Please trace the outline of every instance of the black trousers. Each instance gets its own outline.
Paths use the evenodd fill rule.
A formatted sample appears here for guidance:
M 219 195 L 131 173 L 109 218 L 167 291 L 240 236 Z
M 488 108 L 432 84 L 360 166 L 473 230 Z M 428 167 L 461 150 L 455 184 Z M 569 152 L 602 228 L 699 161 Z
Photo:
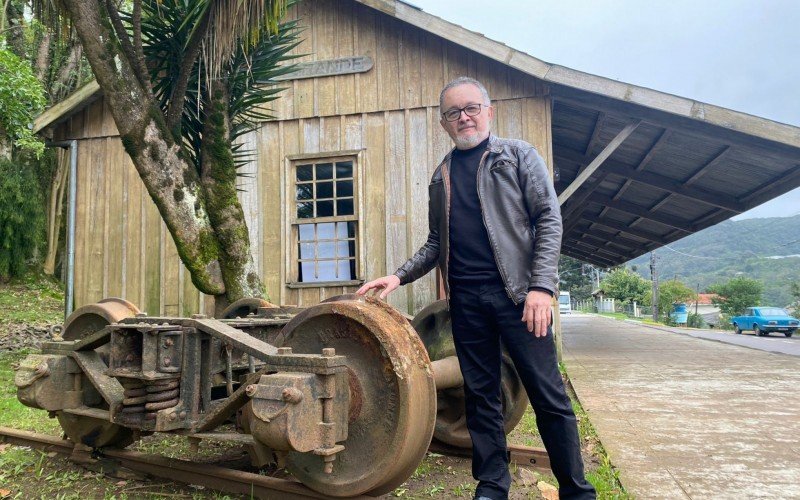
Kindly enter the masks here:
M 551 467 L 559 485 L 560 499 L 584 499 L 595 498 L 595 490 L 585 479 L 576 419 L 559 371 L 552 330 L 544 337 L 535 337 L 521 320 L 524 304 L 515 305 L 501 285 L 490 283 L 469 286 L 451 282 L 451 313 L 454 341 L 465 383 L 467 426 L 473 442 L 472 476 L 479 482 L 475 495 L 499 500 L 507 498 L 511 482 L 502 413 L 501 392 L 501 342 L 506 348 L 517 370 L 534 409 L 538 428 L 551 462 Z

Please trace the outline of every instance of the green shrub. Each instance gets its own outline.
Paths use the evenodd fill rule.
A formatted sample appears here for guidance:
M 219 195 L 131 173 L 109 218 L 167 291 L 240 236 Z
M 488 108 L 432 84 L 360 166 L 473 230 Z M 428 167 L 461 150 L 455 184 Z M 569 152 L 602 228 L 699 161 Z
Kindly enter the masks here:
M 701 315 L 692 313 L 688 313 L 687 326 L 694 328 L 706 328 L 707 324 Z
M 45 227 L 44 204 L 35 170 L 32 166 L 19 162 L 0 159 L 0 279 L 5 280 L 23 275 L 29 261 L 38 255 L 44 241 Z

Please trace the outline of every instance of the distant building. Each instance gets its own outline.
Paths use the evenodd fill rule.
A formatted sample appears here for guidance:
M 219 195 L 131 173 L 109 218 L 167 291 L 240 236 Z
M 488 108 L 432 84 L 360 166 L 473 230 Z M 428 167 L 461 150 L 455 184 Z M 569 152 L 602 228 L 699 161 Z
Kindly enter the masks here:
M 713 305 L 713 298 L 718 296 L 715 294 L 698 294 L 698 298 L 695 304 L 690 304 L 696 307 L 695 308 L 697 314 L 699 314 L 708 325 L 714 327 L 719 326 L 720 320 L 720 307 Z M 696 312 L 691 309 L 690 312 Z

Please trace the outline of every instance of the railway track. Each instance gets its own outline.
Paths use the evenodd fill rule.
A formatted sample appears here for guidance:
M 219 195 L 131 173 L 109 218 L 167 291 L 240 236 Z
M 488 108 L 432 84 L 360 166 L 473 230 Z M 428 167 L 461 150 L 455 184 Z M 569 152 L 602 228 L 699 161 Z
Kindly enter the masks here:
M 62 454 L 79 463 L 87 463 L 95 461 L 99 458 L 113 461 L 116 465 L 151 476 L 188 484 L 199 485 L 222 492 L 249 495 L 255 498 L 288 500 L 301 499 L 323 499 L 328 497 L 292 480 L 275 478 L 228 468 L 147 454 L 129 450 L 113 449 L 102 449 L 100 457 L 91 449 L 75 445 L 70 441 L 47 435 L 3 427 L 0 427 L 0 442 Z M 521 446 L 509 446 L 511 460 L 519 465 L 531 467 L 542 470 L 549 470 L 549 460 L 545 451 L 541 449 Z M 432 443 L 430 451 L 443 454 L 458 456 L 469 456 L 469 450 L 462 449 L 436 443 Z M 368 499 L 373 497 L 361 495 L 353 498 Z

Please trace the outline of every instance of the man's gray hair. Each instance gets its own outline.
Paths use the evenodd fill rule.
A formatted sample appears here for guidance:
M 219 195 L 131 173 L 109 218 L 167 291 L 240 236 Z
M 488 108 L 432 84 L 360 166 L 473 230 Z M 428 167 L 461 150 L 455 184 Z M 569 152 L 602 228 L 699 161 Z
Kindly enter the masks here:
M 490 97 L 488 92 L 484 85 L 477 80 L 466 76 L 461 76 L 451 81 L 445 85 L 441 92 L 439 101 L 440 105 L 440 113 L 444 111 L 443 108 L 444 95 L 449 89 L 466 84 L 472 85 L 479 89 L 484 100 L 483 104 L 490 105 L 491 103 Z

